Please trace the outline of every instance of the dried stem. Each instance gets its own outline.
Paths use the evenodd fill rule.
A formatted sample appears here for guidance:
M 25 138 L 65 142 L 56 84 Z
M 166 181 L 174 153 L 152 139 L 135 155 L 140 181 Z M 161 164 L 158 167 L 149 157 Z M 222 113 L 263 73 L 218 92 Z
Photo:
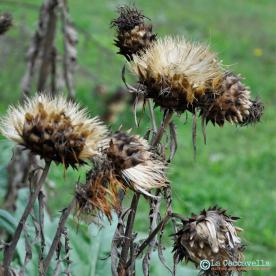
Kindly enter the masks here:
M 141 244 L 136 253 L 136 257 L 138 257 L 143 251 L 150 243 L 155 237 L 158 233 L 166 224 L 169 220 L 171 216 L 171 214 L 167 214 L 158 225 L 151 233 L 145 241 Z
M 46 16 L 47 28 L 42 47 L 41 52 L 42 50 L 42 60 L 39 73 L 38 83 L 37 87 L 38 91 L 43 91 L 45 88 L 46 82 L 49 74 L 49 70 L 51 63 L 51 57 L 53 49 L 55 37 L 56 27 L 56 23 L 57 19 L 56 12 L 57 2 L 55 1 L 49 1 L 49 3 L 47 3 L 46 9 L 48 9 L 48 12 Z
M 139 247 L 137 250 L 136 255 L 136 259 L 150 243 L 155 237 L 159 232 L 160 230 L 164 228 L 164 226 L 168 223 L 169 219 L 176 218 L 174 219 L 179 219 L 183 221 L 184 219 L 181 215 L 174 213 L 168 213 L 160 222 L 158 225 L 151 233 L 147 238 Z M 130 265 L 129 263 L 126 265 Z
M 129 250 L 132 240 L 132 233 L 135 217 L 138 205 L 139 200 L 140 198 L 140 194 L 136 193 L 135 193 L 132 199 L 130 210 L 130 214 L 129 214 L 126 228 L 125 233 L 125 239 L 121 253 L 120 259 L 118 267 L 118 274 L 121 275 L 125 275 L 126 271 L 126 264 Z
M 161 140 L 163 136 L 165 130 L 169 124 L 171 120 L 174 112 L 169 110 L 165 115 L 165 117 L 162 123 L 153 139 L 151 143 L 152 146 L 154 147 L 158 145 L 158 144 Z
M 68 8 L 66 4 L 66 1 L 62 0 L 60 5 L 61 7 L 61 16 L 63 36 L 64 51 L 63 60 L 63 70 L 64 78 L 67 90 L 68 90 L 68 98 L 73 99 L 75 98 L 75 92 L 73 76 L 75 69 L 77 57 L 77 53 L 76 46 L 78 41 L 77 36 L 77 34 L 70 20 L 68 12 Z
M 61 234 L 62 234 L 64 230 L 65 224 L 68 218 L 76 203 L 75 202 L 75 197 L 71 202 L 68 207 L 62 210 L 62 214 L 59 221 L 58 227 L 56 231 L 55 236 L 52 243 L 48 253 L 44 261 L 44 271 L 46 274 L 49 267 L 50 263 L 50 262 L 53 256 L 59 242 L 60 242 Z
M 44 253 L 45 245 L 44 226 L 44 213 L 45 205 L 44 198 L 45 196 L 42 191 L 40 191 L 38 196 L 39 208 L 39 226 L 40 244 L 39 267 L 39 271 L 40 275 L 44 275 L 43 266 Z
M 35 183 L 34 187 L 34 191 L 30 195 L 28 203 L 18 224 L 11 242 L 10 243 L 6 249 L 5 247 L 3 266 L 6 272 L 7 271 L 13 258 L 17 244 L 28 217 L 38 196 L 38 195 L 45 180 L 49 171 L 50 166 L 51 162 L 47 161 L 44 168 L 40 178 L 39 179 L 37 183 Z
M 148 102 L 150 116 L 151 120 L 154 133 L 154 136 L 157 132 L 157 125 L 154 111 L 153 104 L 151 99 L 149 99 Z
M 158 198 L 151 199 L 150 214 L 149 213 L 150 221 L 150 228 L 149 233 L 152 233 L 157 226 L 158 219 L 160 218 L 160 211 L 161 197 L 158 197 L 161 191 L 159 188 L 156 193 L 156 197 Z M 151 256 L 151 254 L 156 244 L 156 237 L 150 241 L 148 249 L 146 254 L 143 260 L 143 265 L 144 275 L 149 275 L 149 264 Z
M 57 90 L 57 76 L 56 78 L 57 72 L 57 67 L 56 69 L 57 61 L 57 50 L 55 46 L 53 46 L 51 57 L 51 91 L 52 95 L 56 94 Z
M 129 265 L 126 265 L 128 254 L 132 240 L 133 227 L 139 201 L 140 197 L 140 194 L 136 193 L 133 196 L 130 209 L 131 209 L 131 211 L 128 217 L 127 226 L 126 224 L 125 238 L 124 236 L 125 241 L 122 248 L 120 259 L 118 266 L 118 273 L 120 276 L 126 274 L 128 269 Z M 156 133 L 156 134 L 153 138 L 151 145 L 155 147 L 156 146 L 158 145 L 162 138 L 166 128 L 167 128 L 171 120 L 173 115 L 173 111 L 167 111 L 167 112 L 164 119 Z M 151 116 L 151 120 L 155 118 Z
M 7 191 L 5 196 L 3 206 L 4 204 L 4 209 L 11 211 L 16 211 L 16 203 L 18 191 L 21 188 L 27 186 L 27 180 L 29 176 L 29 172 L 35 168 L 37 156 L 33 155 L 30 151 L 23 151 L 23 148 L 20 146 L 16 146 L 13 150 L 13 156 L 7 167 L 8 179 L 7 187 Z

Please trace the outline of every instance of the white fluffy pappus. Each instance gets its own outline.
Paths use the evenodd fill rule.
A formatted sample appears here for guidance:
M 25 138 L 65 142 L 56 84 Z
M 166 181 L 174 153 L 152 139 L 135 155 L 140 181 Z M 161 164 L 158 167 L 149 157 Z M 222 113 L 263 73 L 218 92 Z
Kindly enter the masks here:
M 81 150 L 75 160 L 84 160 L 91 157 L 96 154 L 99 148 L 107 145 L 107 138 L 106 140 L 107 131 L 106 127 L 102 124 L 98 118 L 90 118 L 86 109 L 80 108 L 79 104 L 66 100 L 63 96 L 53 97 L 46 95 L 38 95 L 34 97 L 26 100 L 23 105 L 14 106 L 10 106 L 7 113 L 0 121 L 0 131 L 5 137 L 17 143 L 33 150 L 31 143 L 29 139 L 33 139 L 34 143 L 41 147 L 41 151 L 44 152 L 45 141 L 48 139 L 55 144 L 55 140 L 61 138 L 66 140 L 68 137 L 68 141 L 64 141 L 65 149 L 61 149 L 65 152 L 73 143 L 76 148 L 82 142 Z M 37 137 L 33 132 L 37 126 L 40 132 Z M 33 137 L 27 137 L 26 132 L 27 127 Z M 39 148 L 36 153 L 42 155 Z M 70 150 L 74 151 L 73 146 Z M 56 151 L 62 150 L 55 148 Z
M 149 192 L 151 189 L 160 188 L 167 186 L 169 182 L 166 177 L 166 163 L 154 150 L 145 139 L 138 135 L 132 135 L 127 132 L 118 131 L 112 135 L 111 139 L 110 146 L 107 150 L 107 157 L 114 167 L 118 175 L 120 175 L 124 182 L 124 184 L 135 191 L 138 191 L 147 195 L 152 196 Z
M 155 160 L 148 160 L 147 162 L 140 164 L 122 171 L 122 174 L 124 178 L 129 184 L 131 186 L 136 190 L 149 196 L 153 196 L 147 192 L 151 190 L 151 189 L 160 188 L 167 186 L 169 182 L 165 176 L 165 172 L 166 166 L 162 162 Z
M 210 51 L 208 47 L 197 43 L 190 42 L 181 37 L 167 37 L 159 39 L 155 42 L 141 54 L 133 56 L 133 61 L 130 65 L 131 70 L 139 77 L 139 81 L 147 85 L 149 81 L 152 86 L 156 87 L 160 86 L 160 90 L 168 88 L 177 90 L 187 94 L 187 100 L 192 101 L 194 95 L 189 95 L 189 88 L 193 94 L 194 93 L 193 89 L 203 87 L 203 91 L 208 82 L 222 77 L 223 73 L 221 62 L 218 61 L 216 54 Z

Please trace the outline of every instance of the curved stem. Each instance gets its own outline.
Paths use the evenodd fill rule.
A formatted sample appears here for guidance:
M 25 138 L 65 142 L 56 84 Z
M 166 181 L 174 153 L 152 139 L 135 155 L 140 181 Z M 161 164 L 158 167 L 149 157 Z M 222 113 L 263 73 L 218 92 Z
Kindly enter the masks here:
M 156 119 L 154 111 L 153 104 L 151 99 L 149 99 L 148 102 L 149 111 L 151 120 L 154 133 L 154 136 L 157 132 L 157 126 Z
M 3 266 L 6 272 L 8 269 L 13 258 L 15 252 L 16 246 L 18 242 L 27 219 L 34 205 L 35 201 L 37 198 L 42 186 L 45 181 L 48 174 L 51 162 L 47 161 L 44 168 L 42 173 L 37 183 L 35 183 L 34 191 L 31 193 L 26 207 L 18 224 L 12 239 L 9 245 L 5 248 Z
M 173 115 L 173 111 L 168 111 L 162 123 L 153 139 L 151 143 L 152 146 L 154 147 L 158 145 L 162 138 L 166 128 L 167 128 L 171 120 Z

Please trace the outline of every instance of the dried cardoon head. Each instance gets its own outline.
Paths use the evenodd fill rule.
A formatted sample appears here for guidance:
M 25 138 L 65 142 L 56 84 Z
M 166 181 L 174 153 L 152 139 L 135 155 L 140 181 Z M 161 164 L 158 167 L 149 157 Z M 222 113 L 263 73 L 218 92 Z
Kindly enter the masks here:
M 230 72 L 226 72 L 224 76 L 216 85 L 217 86 L 204 95 L 199 99 L 200 113 L 203 117 L 206 122 L 211 121 L 215 125 L 223 126 L 226 121 L 237 124 L 242 125 L 246 125 L 252 123 L 258 122 L 262 115 L 264 109 L 263 105 L 259 100 L 253 101 L 250 97 L 250 90 L 245 86 L 241 83 L 241 78 L 237 76 Z
M 251 105 L 249 109 L 249 114 L 245 115 L 242 122 L 239 124 L 243 126 L 246 125 L 253 124 L 259 122 L 263 114 L 264 110 L 264 106 L 262 102 L 257 98 L 256 100 L 249 100 L 251 101 Z
M 12 17 L 10 13 L 4 13 L 0 15 L 0 35 L 4 34 L 5 32 L 9 30 L 9 29 L 12 25 Z
M 87 173 L 86 185 L 77 185 L 76 192 L 77 212 L 77 216 L 86 221 L 87 222 L 95 222 L 98 217 L 105 215 L 110 222 L 112 219 L 112 212 L 114 209 L 117 213 L 120 209 L 120 191 L 123 191 L 123 187 L 121 183 L 117 178 L 114 172 L 112 167 L 107 163 L 98 162 L 94 169 Z
M 139 78 L 139 82 L 142 86 L 142 92 L 149 98 L 153 98 L 156 104 L 164 108 L 182 112 L 188 109 L 189 110 L 193 109 L 197 102 L 197 99 L 212 87 L 223 75 L 223 71 L 219 62 L 215 54 L 209 51 L 208 47 L 188 42 L 183 38 L 177 38 L 167 37 L 158 40 L 151 45 L 145 52 L 140 55 L 135 55 L 130 66 L 132 70 Z
M 69 166 L 76 167 L 77 164 L 83 164 L 85 160 L 94 156 L 97 152 L 98 148 L 103 146 L 106 142 L 105 137 L 107 130 L 97 118 L 89 118 L 85 109 L 80 109 L 79 105 L 70 101 L 67 102 L 65 98 L 61 97 L 53 98 L 46 96 L 39 95 L 32 99 L 28 99 L 23 106 L 14 107 L 10 107 L 6 116 L 1 119 L 0 125 L 0 129 L 3 135 L 30 150 L 34 153 L 39 155 L 46 160 L 52 160 L 58 163 L 63 163 L 66 168 Z
M 174 257 L 177 262 L 184 260 L 191 261 L 197 266 L 199 265 L 201 260 L 218 261 L 221 263 L 225 260 L 234 261 L 241 261 L 243 258 L 243 253 L 244 247 L 242 244 L 240 239 L 237 234 L 241 229 L 232 224 L 239 218 L 235 217 L 232 217 L 226 214 L 226 210 L 221 209 L 215 206 L 215 207 L 204 210 L 198 215 L 194 215 L 190 218 L 184 221 L 182 229 L 176 234 L 176 238 L 174 246 Z
M 115 44 L 119 49 L 118 53 L 125 56 L 127 60 L 132 60 L 132 55 L 137 54 L 148 47 L 156 38 L 156 34 L 152 34 L 152 25 L 145 24 L 145 16 L 139 11 L 135 7 L 133 8 L 126 6 L 118 8 L 119 17 L 111 22 L 111 26 L 117 28 L 117 36 L 115 40 Z
M 106 149 L 107 158 L 111 161 L 116 173 L 123 179 L 125 185 L 137 191 L 147 194 L 147 191 L 154 188 L 160 188 L 167 185 L 168 181 L 165 176 L 166 165 L 159 155 L 153 151 L 145 139 L 142 138 L 137 135 L 131 135 L 121 132 L 117 132 L 111 137 L 110 146 Z

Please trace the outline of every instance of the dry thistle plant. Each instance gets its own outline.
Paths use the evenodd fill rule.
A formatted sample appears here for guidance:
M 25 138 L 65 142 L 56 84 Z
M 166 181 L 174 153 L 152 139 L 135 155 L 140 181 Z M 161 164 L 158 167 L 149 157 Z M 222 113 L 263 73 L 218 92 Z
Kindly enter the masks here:
M 5 250 L 3 268 L 8 269 L 13 257 L 16 245 L 23 229 L 24 225 L 45 180 L 49 170 L 50 165 L 52 161 L 63 164 L 66 169 L 69 166 L 77 169 L 77 165 L 81 165 L 98 153 L 99 149 L 105 146 L 107 130 L 97 118 L 89 118 L 86 110 L 80 108 L 80 106 L 70 101 L 66 101 L 62 96 L 53 98 L 45 95 L 38 95 L 31 99 L 27 99 L 23 105 L 16 106 L 11 106 L 8 111 L 6 116 L 2 117 L 0 123 L 0 132 L 7 138 L 13 141 L 41 157 L 46 163 L 42 174 L 37 183 L 33 183 L 34 187 L 34 192 L 30 195 L 29 200 L 10 244 Z
M 219 208 L 215 206 L 206 210 L 201 211 L 199 215 L 194 215 L 190 218 L 184 220 L 180 230 L 175 235 L 176 237 L 174 247 L 174 258 L 177 263 L 183 260 L 193 262 L 197 268 L 200 264 L 201 260 L 213 261 L 214 263 L 219 262 L 222 264 L 224 260 L 228 260 L 232 262 L 241 262 L 244 258 L 243 254 L 244 246 L 237 234 L 243 229 L 234 226 L 233 224 L 238 218 L 226 214 L 226 210 Z M 228 275 L 229 271 L 221 272 L 221 275 Z M 206 275 L 210 274 L 210 271 L 205 271 Z
M 125 67 L 122 72 L 122 79 L 131 93 L 136 93 L 137 97 L 142 95 L 149 108 L 153 128 L 151 144 L 159 149 L 165 149 L 165 145 L 160 145 L 162 137 L 168 126 L 170 127 L 171 143 L 169 160 L 172 160 L 177 147 L 176 131 L 172 122 L 173 114 L 178 113 L 191 112 L 193 116 L 193 141 L 195 150 L 196 126 L 197 116 L 201 116 L 203 132 L 206 141 L 205 124 L 209 121 L 220 126 L 224 125 L 225 121 L 241 126 L 259 122 L 264 108 L 260 100 L 252 100 L 249 88 L 242 84 L 240 77 L 226 70 L 215 53 L 211 52 L 208 47 L 197 43 L 192 43 L 181 37 L 171 37 L 147 39 L 145 44 L 140 38 L 137 48 L 137 36 L 141 38 L 148 38 L 152 32 L 152 25 L 149 30 L 143 27 L 143 31 L 139 33 L 140 26 L 144 26 L 144 15 L 136 10 L 128 7 L 121 7 L 119 11 L 119 17 L 112 21 L 112 26 L 117 27 L 117 37 L 114 44 L 119 48 L 119 54 L 123 54 L 126 58 L 131 72 L 138 77 L 138 84 L 134 87 L 125 82 Z M 135 259 L 148 247 L 143 260 L 143 267 L 144 275 L 149 275 L 149 265 L 150 257 L 154 247 L 158 246 L 160 260 L 171 273 L 175 275 L 176 263 L 185 258 L 198 265 L 202 259 L 240 261 L 243 257 L 243 247 L 240 239 L 237 234 L 239 228 L 234 227 L 233 222 L 237 219 L 226 215 L 225 210 L 214 207 L 202 211 L 200 215 L 187 219 L 172 212 L 171 184 L 164 188 L 158 188 L 155 194 L 159 196 L 159 200 L 150 200 L 150 234 L 140 245 L 135 240 L 135 235 L 133 227 L 140 196 L 136 192 L 132 200 L 129 214 L 121 212 L 117 229 L 113 241 L 112 271 L 114 275 L 135 275 Z M 171 271 L 165 263 L 162 254 L 161 237 L 165 226 L 170 220 L 174 220 L 182 220 L 183 227 L 175 226 L 174 267 Z M 155 116 L 151 100 L 165 113 L 159 130 L 156 126 Z M 167 203 L 167 211 L 162 220 L 160 212 L 160 201 L 162 197 Z M 217 275 L 217 272 L 207 271 L 207 275 Z M 225 275 L 232 275 L 232 271 L 227 271 Z M 129 46 L 126 51 L 125 45 Z M 158 241 L 156 235 L 160 236 Z
M 76 185 L 76 192 L 75 196 L 76 200 L 76 217 L 88 223 L 94 222 L 99 224 L 101 223 L 102 215 L 106 216 L 111 223 L 112 219 L 112 211 L 119 212 L 121 208 L 120 193 L 124 188 L 119 178 L 115 173 L 113 168 L 109 164 L 105 163 L 101 160 L 94 164 L 94 168 L 86 174 L 86 185 Z
M 223 69 L 215 54 L 209 51 L 207 47 L 186 41 L 184 38 L 179 38 L 166 37 L 160 38 L 155 42 L 139 56 L 134 56 L 133 61 L 130 65 L 133 72 L 138 76 L 139 82 L 143 87 L 139 88 L 146 98 L 152 98 L 156 104 L 165 109 L 171 109 L 181 113 L 187 110 L 193 111 L 197 102 L 199 97 L 204 94 L 206 90 L 217 82 L 223 76 Z
M 165 174 L 166 165 L 157 153 L 153 152 L 146 140 L 137 135 L 132 135 L 119 131 L 110 136 L 109 147 L 103 150 L 101 158 L 97 157 L 93 159 L 94 167 L 87 175 L 87 180 L 85 185 L 77 185 L 76 192 L 77 216 L 84 217 L 86 213 L 88 218 L 103 214 L 111 221 L 112 218 L 111 211 L 114 210 L 118 213 L 121 209 L 121 201 L 128 188 L 136 192 L 152 197 L 149 191 L 153 189 L 165 187 L 169 184 Z
M 11 105 L 6 116 L 1 119 L 1 133 L 6 137 L 38 155 L 47 162 L 53 161 L 57 163 L 62 163 L 66 169 L 69 165 L 76 169 L 76 165 L 82 165 L 88 159 L 97 154 L 99 148 L 105 146 L 107 129 L 101 123 L 97 118 L 89 118 L 85 109 L 80 109 L 79 105 L 67 100 L 61 96 L 53 98 L 45 95 L 38 95 L 31 99 L 28 99 L 23 106 L 15 107 Z
M 217 85 L 216 89 L 210 93 L 207 93 L 200 98 L 199 102 L 199 106 L 200 114 L 203 120 L 210 121 L 215 125 L 223 126 L 226 121 L 238 125 L 243 126 L 254 123 L 259 122 L 263 112 L 264 108 L 262 103 L 258 99 L 252 100 L 250 95 L 250 91 L 248 87 L 241 83 L 241 78 L 237 76 L 231 72 L 225 72 L 223 77 Z
M 107 129 L 98 119 L 89 117 L 86 111 L 76 104 L 61 97 L 37 96 L 26 101 L 22 106 L 10 108 L 7 115 L 1 119 L 0 127 L 2 134 L 45 160 L 46 165 L 30 196 L 28 203 L 11 242 L 5 249 L 3 267 L 8 274 L 17 242 L 47 174 L 52 161 L 63 164 L 65 168 L 71 167 L 76 168 L 90 160 L 93 168 L 88 171 L 85 184 L 76 186 L 75 194 L 69 206 L 63 210 L 55 235 L 46 257 L 40 260 L 40 274 L 45 275 L 55 252 L 59 251 L 60 238 L 65 232 L 65 223 L 73 209 L 79 219 L 99 223 L 104 215 L 111 223 L 114 210 L 118 217 L 118 223 L 111 247 L 112 274 L 121 276 L 135 275 L 135 260 L 146 251 L 143 258 L 143 267 L 144 275 L 149 275 L 150 258 L 154 249 L 158 248 L 160 261 L 175 276 L 176 264 L 185 259 L 198 265 L 202 259 L 238 261 L 243 259 L 243 246 L 238 233 L 240 229 L 233 224 L 237 218 L 227 215 L 225 210 L 215 207 L 204 210 L 198 215 L 187 218 L 173 212 L 171 192 L 172 186 L 166 175 L 167 164 L 166 159 L 166 144 L 162 142 L 163 134 L 170 128 L 171 141 L 169 161 L 172 160 L 177 147 L 177 135 L 172 121 L 174 113 L 192 112 L 195 123 L 197 115 L 201 116 L 203 124 L 209 121 L 221 126 L 227 121 L 241 126 L 260 121 L 264 106 L 260 101 L 251 99 L 249 89 L 241 83 L 240 78 L 224 69 L 216 54 L 211 52 L 208 47 L 193 43 L 181 38 L 168 37 L 156 39 L 156 35 L 152 31 L 152 26 L 145 23 L 146 17 L 135 8 L 121 7 L 118 18 L 112 21 L 111 25 L 117 29 L 115 42 L 120 54 L 124 55 L 132 72 L 138 77 L 138 89 L 126 85 L 131 91 L 143 96 L 148 107 L 152 125 L 148 141 L 140 136 L 119 131 L 109 136 Z M 134 226 L 135 218 L 141 196 L 145 197 L 150 206 L 149 222 L 150 226 L 149 235 L 142 241 L 137 241 Z M 164 261 L 162 238 L 164 228 L 169 222 L 173 222 L 174 230 L 174 266 L 171 270 Z M 158 129 L 151 100 L 164 111 L 163 119 Z M 133 196 L 130 207 L 125 210 L 123 206 L 124 195 L 128 192 L 132 192 Z M 160 208 L 162 199 L 167 207 L 163 215 Z M 207 275 L 218 275 L 217 271 L 207 271 Z M 228 271 L 222 275 L 231 275 L 233 271 Z M 176 221 L 182 222 L 177 226 Z
M 121 132 L 117 132 L 112 137 L 109 146 L 106 151 L 107 157 L 112 163 L 117 173 L 122 179 L 127 187 L 129 187 L 135 191 L 149 195 L 147 191 L 155 188 L 159 188 L 167 186 L 168 181 L 165 175 L 166 165 L 159 155 L 150 146 L 146 140 L 137 135 L 131 135 Z
M 146 17 L 139 11 L 134 7 L 123 6 L 118 9 L 119 17 L 111 22 L 112 27 L 116 28 L 117 34 L 115 41 L 115 45 L 119 48 L 118 54 L 124 55 L 127 60 L 132 60 L 133 55 L 141 53 L 144 49 L 150 46 L 152 42 L 156 39 L 156 35 L 152 31 L 152 25 L 145 23 Z
M 156 105 L 164 109 L 169 109 L 181 113 L 188 111 L 194 113 L 199 110 L 204 120 L 211 121 L 215 124 L 222 126 L 225 121 L 241 125 L 245 125 L 259 121 L 263 111 L 263 105 L 258 101 L 251 99 L 249 89 L 241 83 L 240 78 L 232 73 L 225 70 L 215 53 L 210 52 L 208 47 L 198 44 L 192 43 L 182 38 L 165 37 L 159 39 L 155 42 L 140 55 L 134 55 L 133 61 L 130 65 L 131 70 L 138 76 L 140 87 L 137 92 L 143 94 L 145 98 L 152 98 Z

